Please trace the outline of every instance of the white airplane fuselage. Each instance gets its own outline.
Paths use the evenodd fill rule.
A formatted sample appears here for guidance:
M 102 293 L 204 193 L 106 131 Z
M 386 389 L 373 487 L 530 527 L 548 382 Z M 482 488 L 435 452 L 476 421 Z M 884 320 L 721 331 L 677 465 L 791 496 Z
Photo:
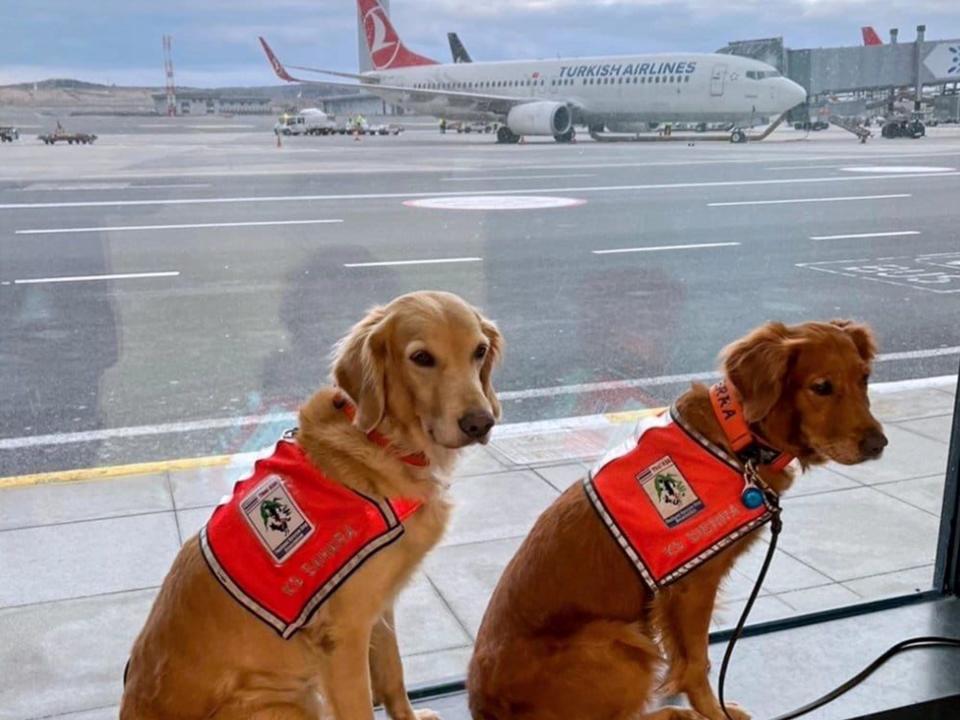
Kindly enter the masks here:
M 633 129 L 630 123 L 665 122 L 716 122 L 747 126 L 781 114 L 807 99 L 802 87 L 781 75 L 771 66 L 753 59 L 721 54 L 671 53 L 627 56 L 424 65 L 368 72 L 369 90 L 376 94 L 376 83 L 403 87 L 457 91 L 566 103 L 570 106 L 576 123 L 605 124 L 612 129 Z M 413 94 L 399 103 L 414 112 L 455 119 L 497 119 L 498 114 L 466 106 L 458 108 L 457 98 Z

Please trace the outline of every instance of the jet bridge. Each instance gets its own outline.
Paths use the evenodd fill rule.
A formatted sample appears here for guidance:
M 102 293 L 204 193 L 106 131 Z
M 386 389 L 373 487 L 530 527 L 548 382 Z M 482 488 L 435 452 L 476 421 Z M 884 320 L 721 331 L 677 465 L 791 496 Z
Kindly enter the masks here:
M 788 77 L 805 88 L 812 102 L 819 96 L 847 93 L 866 92 L 908 87 L 921 89 L 925 86 L 950 85 L 956 86 L 960 81 L 960 39 L 937 40 L 929 41 L 925 39 L 925 26 L 918 26 L 916 41 L 904 43 L 895 42 L 897 34 L 892 32 L 892 43 L 882 45 L 805 49 L 794 50 L 784 47 L 782 37 L 733 42 L 719 51 L 754 58 L 775 66 Z

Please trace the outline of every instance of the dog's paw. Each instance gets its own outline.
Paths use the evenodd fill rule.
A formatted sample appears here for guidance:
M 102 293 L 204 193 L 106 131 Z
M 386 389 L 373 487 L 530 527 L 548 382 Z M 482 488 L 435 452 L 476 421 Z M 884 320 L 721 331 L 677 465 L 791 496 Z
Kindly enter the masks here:
M 415 710 L 414 713 L 417 720 L 442 720 L 440 715 L 433 711 L 429 709 L 422 709 L 418 710 Z
M 751 720 L 751 715 L 736 703 L 726 703 L 727 714 L 734 720 Z M 723 715 L 721 710 L 721 715 L 719 716 L 719 720 L 726 720 L 725 716 Z

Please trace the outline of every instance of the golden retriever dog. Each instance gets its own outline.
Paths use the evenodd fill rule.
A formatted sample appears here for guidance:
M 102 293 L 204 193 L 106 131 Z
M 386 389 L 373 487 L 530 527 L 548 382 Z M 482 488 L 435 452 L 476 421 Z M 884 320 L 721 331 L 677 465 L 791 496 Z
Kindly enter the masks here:
M 121 720 L 315 720 L 359 720 L 373 718 L 373 703 L 382 703 L 393 720 L 438 717 L 429 710 L 413 710 L 406 694 L 393 614 L 394 599 L 427 552 L 438 542 L 448 521 L 447 476 L 461 447 L 486 442 L 500 410 L 490 376 L 502 350 L 501 337 L 494 324 L 454 294 L 418 291 L 374 309 L 340 342 L 335 353 L 332 375 L 338 387 L 319 390 L 299 411 L 299 427 L 292 440 L 302 458 L 332 481 L 375 503 L 400 498 L 421 503 L 405 521 L 399 538 L 374 553 L 332 592 L 300 629 L 287 640 L 231 596 L 213 574 L 196 535 L 179 552 L 131 652 L 120 713 Z
M 679 579 L 653 594 L 607 528 L 588 496 L 586 483 L 570 487 L 541 516 L 500 579 L 481 624 L 467 682 L 472 718 L 485 720 L 726 720 L 709 682 L 708 632 L 718 590 L 737 558 L 757 540 L 758 532 L 749 532 Z M 870 410 L 866 387 L 876 343 L 868 327 L 844 321 L 791 325 L 768 323 L 724 349 L 721 369 L 742 402 L 742 415 L 755 439 L 795 457 L 802 469 L 831 460 L 848 465 L 879 457 L 887 441 Z M 676 400 L 673 412 L 703 437 L 736 458 L 713 409 L 708 388 L 696 384 Z M 788 490 L 793 480 L 790 469 L 776 471 L 761 465 L 762 480 L 778 494 Z M 693 709 L 671 707 L 649 710 L 649 703 L 657 692 L 686 695 Z M 750 715 L 729 703 L 732 718 L 744 720 Z M 741 477 L 733 464 L 734 484 Z

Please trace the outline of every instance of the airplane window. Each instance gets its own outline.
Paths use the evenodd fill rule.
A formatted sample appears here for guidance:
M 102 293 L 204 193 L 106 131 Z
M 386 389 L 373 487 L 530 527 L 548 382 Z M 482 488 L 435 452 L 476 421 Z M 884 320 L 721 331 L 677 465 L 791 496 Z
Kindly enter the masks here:
M 690 76 L 688 75 L 684 77 L 684 82 L 689 83 L 690 81 Z

